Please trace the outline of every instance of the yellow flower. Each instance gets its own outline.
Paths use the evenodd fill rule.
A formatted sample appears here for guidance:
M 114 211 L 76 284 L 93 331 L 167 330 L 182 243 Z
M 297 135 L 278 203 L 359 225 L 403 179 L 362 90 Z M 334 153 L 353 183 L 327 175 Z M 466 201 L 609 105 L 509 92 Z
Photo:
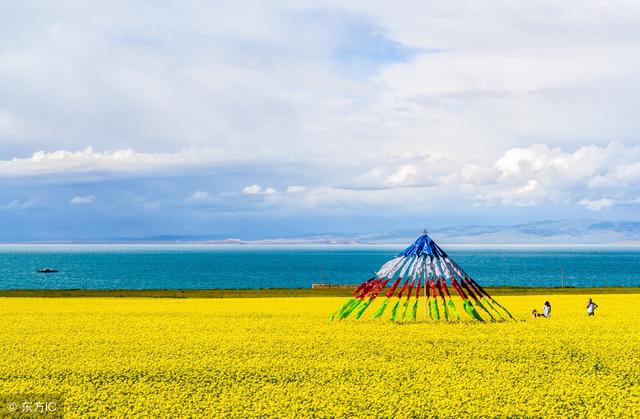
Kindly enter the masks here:
M 582 416 L 616 417 L 637 415 L 640 409 L 640 295 L 597 295 L 599 307 L 595 317 L 586 317 L 584 295 L 509 296 L 498 299 L 519 320 L 494 323 L 433 321 L 396 323 L 370 319 L 381 301 L 376 301 L 359 320 L 329 321 L 328 316 L 341 304 L 342 298 L 191 299 L 62 298 L 58 299 L 0 298 L 0 399 L 25 394 L 47 394 L 60 397 L 67 417 L 107 416 L 112 417 L 302 417 L 549 416 L 553 417 Z M 552 318 L 530 319 L 530 312 L 548 299 L 554 308 Z M 8 413 L 0 409 L 0 418 Z

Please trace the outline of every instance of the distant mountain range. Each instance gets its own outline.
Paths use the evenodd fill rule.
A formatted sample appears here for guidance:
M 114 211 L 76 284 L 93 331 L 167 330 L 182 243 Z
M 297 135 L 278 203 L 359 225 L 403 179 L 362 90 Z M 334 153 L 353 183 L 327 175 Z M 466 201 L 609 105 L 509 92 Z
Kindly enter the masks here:
M 640 244 L 640 222 L 630 221 L 604 221 L 592 219 L 572 219 L 568 220 L 548 220 L 503 226 L 497 225 L 489 226 L 477 225 L 455 226 L 434 229 L 428 232 L 435 239 L 446 244 Z M 381 244 L 385 243 L 398 244 L 406 244 L 420 234 L 421 229 L 417 227 L 414 231 L 409 229 L 365 234 L 307 234 L 296 237 L 255 240 L 208 238 L 204 236 L 160 236 L 149 239 L 156 242 L 202 242 L 232 244 Z
M 640 222 L 624 221 L 613 222 L 587 219 L 574 219 L 572 220 L 548 220 L 505 226 L 458 226 L 435 229 L 430 232 L 435 239 L 451 244 L 640 244 Z M 403 231 L 400 235 L 408 237 Z
M 430 230 L 429 234 L 437 241 L 448 244 L 609 244 L 635 244 L 640 245 L 640 222 L 632 221 L 606 221 L 587 219 L 574 219 L 572 220 L 549 220 L 504 226 L 495 226 L 472 225 L 447 227 Z M 422 230 L 417 228 L 413 230 L 399 230 L 386 232 L 354 235 L 309 235 L 294 239 L 284 239 L 249 241 L 236 241 L 242 243 L 297 244 L 405 244 L 416 238 Z
M 444 244 L 487 244 L 491 245 L 510 244 L 585 244 L 598 245 L 617 244 L 640 245 L 640 222 L 632 221 L 604 221 L 592 219 L 570 219 L 568 220 L 547 220 L 511 225 L 464 225 L 433 229 L 428 232 L 436 240 Z M 258 239 L 245 239 L 239 234 L 235 237 L 220 234 L 186 235 L 167 235 L 139 238 L 115 238 L 110 240 L 80 241 L 57 241 L 45 240 L 39 241 L 45 243 L 176 243 L 231 244 L 237 245 L 248 244 L 340 244 L 344 245 L 355 244 L 394 244 L 403 245 L 415 239 L 423 229 L 417 227 L 416 229 L 408 229 L 360 234 L 344 234 L 340 233 L 326 234 L 302 233 L 295 236 Z

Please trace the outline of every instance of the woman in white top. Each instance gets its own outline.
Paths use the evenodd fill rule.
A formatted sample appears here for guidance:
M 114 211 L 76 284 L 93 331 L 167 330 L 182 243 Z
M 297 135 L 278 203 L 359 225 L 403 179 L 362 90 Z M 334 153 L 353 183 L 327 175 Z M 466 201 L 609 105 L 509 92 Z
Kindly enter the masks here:
M 595 310 L 598 306 L 595 302 L 594 303 L 590 297 L 589 299 L 586 307 L 588 316 L 594 316 L 594 312 Z
M 549 301 L 547 301 L 544 303 L 542 316 L 546 317 L 544 318 L 549 318 L 551 313 L 551 307 Z

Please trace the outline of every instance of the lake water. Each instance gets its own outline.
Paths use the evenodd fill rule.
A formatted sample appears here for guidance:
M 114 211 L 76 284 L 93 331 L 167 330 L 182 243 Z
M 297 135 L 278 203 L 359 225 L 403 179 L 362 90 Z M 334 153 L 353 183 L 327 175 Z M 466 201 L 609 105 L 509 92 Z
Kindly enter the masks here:
M 402 250 L 402 246 L 243 246 L 167 245 L 0 245 L 0 289 L 64 289 L 75 288 L 98 289 L 192 288 L 197 289 L 222 288 L 307 288 L 322 279 L 328 283 L 356 284 L 368 279 L 381 265 Z M 565 286 L 589 287 L 598 286 L 640 286 L 640 247 L 480 247 L 448 246 L 444 250 L 482 285 L 495 286 L 560 286 L 563 278 Z M 35 271 L 44 267 L 59 269 L 58 273 L 42 274 Z

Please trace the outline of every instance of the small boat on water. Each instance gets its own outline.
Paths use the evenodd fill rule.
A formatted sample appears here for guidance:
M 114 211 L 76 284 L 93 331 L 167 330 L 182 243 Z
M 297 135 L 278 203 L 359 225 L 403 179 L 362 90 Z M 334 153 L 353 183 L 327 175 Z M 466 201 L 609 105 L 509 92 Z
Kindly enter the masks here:
M 51 268 L 42 268 L 37 270 L 38 273 L 55 273 L 59 272 L 58 270 Z

